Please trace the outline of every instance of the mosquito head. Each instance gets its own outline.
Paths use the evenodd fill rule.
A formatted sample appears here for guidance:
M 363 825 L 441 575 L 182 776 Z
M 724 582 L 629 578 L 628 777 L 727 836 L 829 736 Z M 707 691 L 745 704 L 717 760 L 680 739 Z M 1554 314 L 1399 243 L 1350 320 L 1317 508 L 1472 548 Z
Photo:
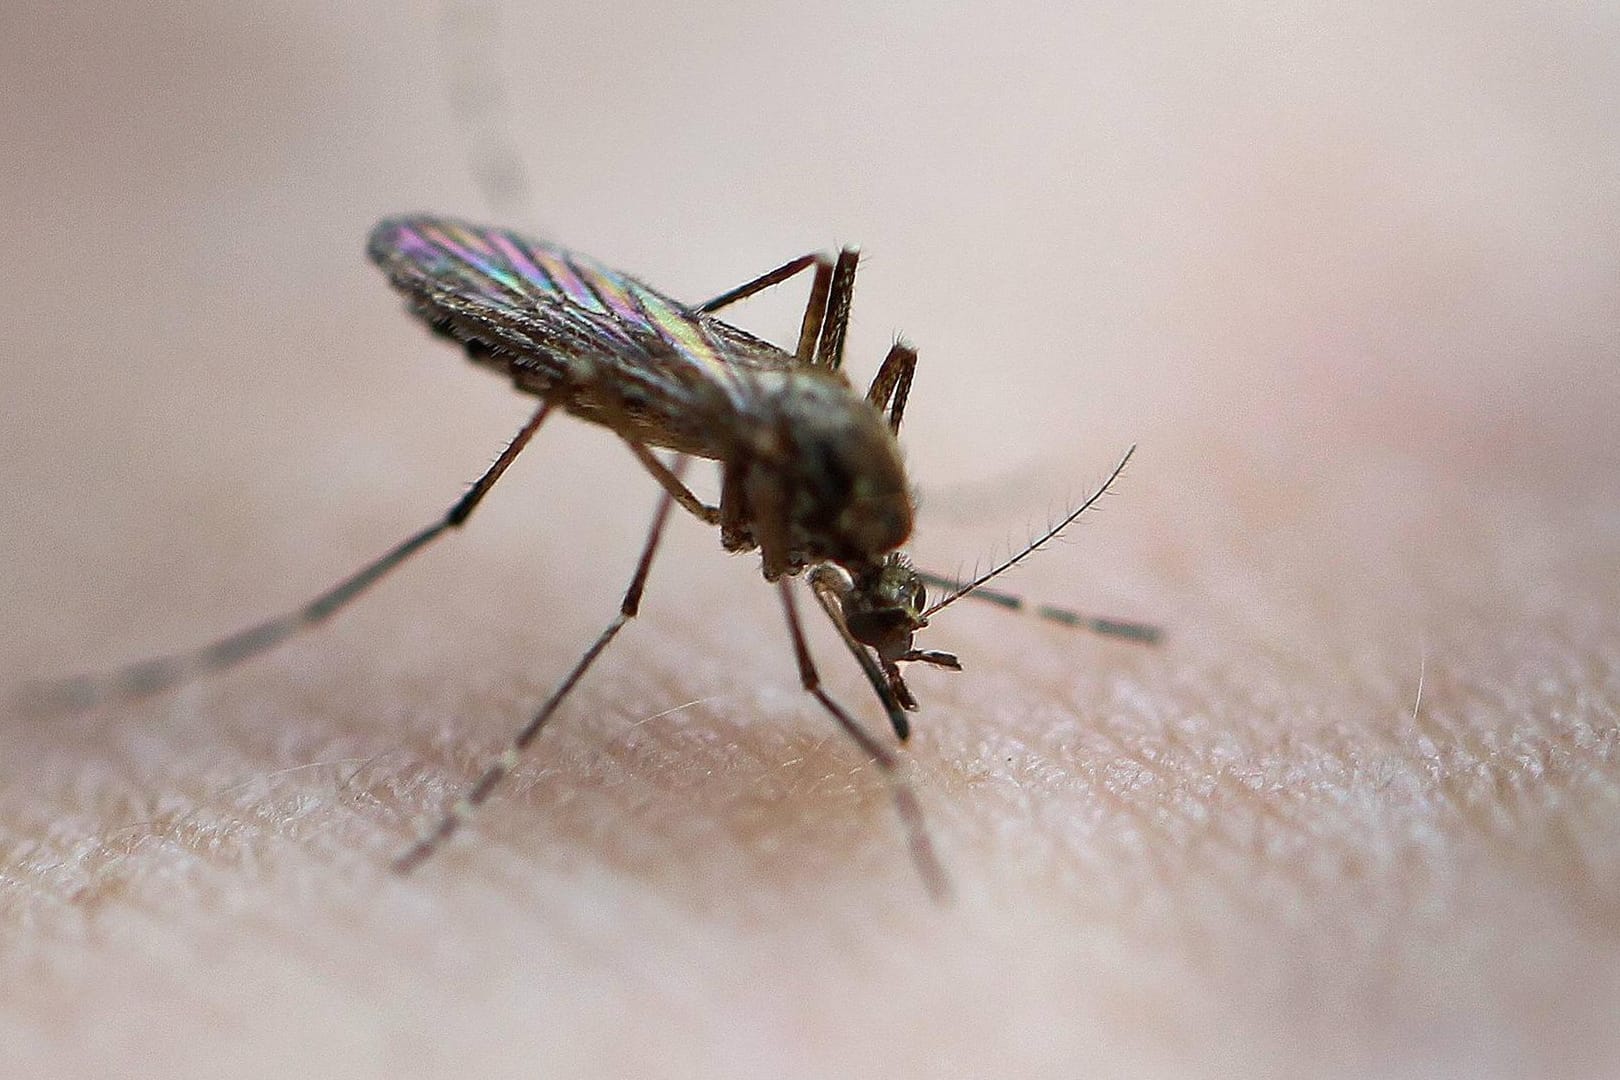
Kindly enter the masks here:
M 900 674 L 899 663 L 920 661 L 960 671 L 960 663 L 953 654 L 934 650 L 918 650 L 913 646 L 916 632 L 929 624 L 925 613 L 927 597 L 924 579 L 901 554 L 894 552 L 883 559 L 854 568 L 843 568 L 848 577 L 835 589 L 844 622 L 852 638 L 876 652 L 881 669 L 897 701 L 907 709 L 915 709 L 917 703 Z
M 874 649 L 884 661 L 897 661 L 912 651 L 914 634 L 929 623 L 922 613 L 927 603 L 926 587 L 916 572 L 902 556 L 896 553 L 851 573 L 852 584 L 842 599 L 845 622 L 855 639 Z

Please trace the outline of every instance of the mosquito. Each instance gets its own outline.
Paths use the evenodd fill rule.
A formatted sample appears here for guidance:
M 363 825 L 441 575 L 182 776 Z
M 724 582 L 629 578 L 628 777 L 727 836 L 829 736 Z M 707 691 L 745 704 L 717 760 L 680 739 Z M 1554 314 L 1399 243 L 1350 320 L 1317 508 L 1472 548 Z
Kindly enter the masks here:
M 1015 609 L 1023 602 L 986 585 L 1054 538 L 1101 498 L 1129 461 L 1133 446 L 1097 492 L 1013 556 L 964 583 L 919 571 L 900 550 L 912 531 L 914 508 L 897 439 L 919 354 L 901 339 L 891 347 L 863 396 L 847 379 L 842 365 L 858 258 L 857 248 L 802 256 L 701 304 L 688 306 L 590 258 L 511 232 L 427 214 L 384 219 L 370 234 L 368 252 L 420 320 L 539 403 L 492 465 L 445 514 L 301 607 L 194 651 L 139 663 L 109 676 L 68 679 L 47 691 L 53 703 L 75 709 L 155 693 L 238 664 L 329 618 L 438 537 L 463 525 L 546 420 L 558 409 L 613 431 L 663 490 L 620 609 L 502 753 L 393 864 L 403 874 L 425 862 L 491 796 L 598 657 L 637 611 L 673 506 L 717 529 L 727 552 L 758 552 L 764 579 L 778 589 L 801 685 L 883 774 L 921 878 L 932 895 L 944 897 L 948 883 L 896 754 L 868 732 L 824 690 L 806 639 L 792 582 L 800 576 L 867 679 L 900 742 L 909 737 L 908 713 L 919 707 L 901 669 L 913 663 L 960 671 L 955 654 L 916 646 L 914 638 L 940 610 L 969 595 Z M 790 352 L 718 319 L 715 313 L 807 271 L 813 275 L 796 347 Z M 1153 626 L 1042 607 L 1036 615 L 1145 643 L 1159 637 Z M 706 504 L 684 482 L 686 467 L 693 457 L 718 463 L 721 489 L 717 505 Z M 930 604 L 928 586 L 944 591 Z

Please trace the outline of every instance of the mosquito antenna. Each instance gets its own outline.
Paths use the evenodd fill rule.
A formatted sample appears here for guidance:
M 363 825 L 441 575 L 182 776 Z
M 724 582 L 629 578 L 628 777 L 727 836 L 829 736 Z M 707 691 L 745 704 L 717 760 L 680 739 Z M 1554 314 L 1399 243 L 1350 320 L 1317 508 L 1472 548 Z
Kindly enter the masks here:
M 935 575 L 921 575 L 927 582 L 950 589 L 946 595 L 923 612 L 924 617 L 930 616 L 965 596 L 976 594 L 989 601 L 1011 609 L 1022 609 L 1025 603 L 1017 597 L 994 590 L 983 590 L 983 586 L 1011 568 L 1055 538 L 1107 493 L 1135 452 L 1134 444 L 1098 489 L 1058 523 L 1014 555 L 963 585 Z M 1103 633 L 1114 633 L 1143 640 L 1155 640 L 1159 632 L 1153 628 L 1115 620 L 1091 619 L 1062 609 L 1041 607 L 1037 609 L 1037 614 L 1071 625 L 1085 626 Z
M 511 101 L 502 61 L 503 49 L 503 5 L 497 0 L 444 0 L 439 11 L 439 37 L 444 91 L 458 128 L 472 176 L 490 212 L 498 221 L 525 221 L 532 195 L 528 172 L 513 135 Z M 488 76 L 492 64 L 502 72 L 495 79 Z

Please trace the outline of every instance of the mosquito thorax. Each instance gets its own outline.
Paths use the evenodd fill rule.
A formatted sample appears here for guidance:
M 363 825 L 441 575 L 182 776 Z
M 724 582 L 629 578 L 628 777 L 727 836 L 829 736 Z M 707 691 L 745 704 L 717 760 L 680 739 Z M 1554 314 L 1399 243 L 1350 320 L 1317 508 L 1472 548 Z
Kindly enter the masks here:
M 807 370 L 784 378 L 773 396 L 772 454 L 754 464 L 755 485 L 769 485 L 786 512 L 789 543 L 808 561 L 830 560 L 847 566 L 872 564 L 900 546 L 912 531 L 912 507 L 899 446 L 881 411 L 854 393 L 838 374 Z

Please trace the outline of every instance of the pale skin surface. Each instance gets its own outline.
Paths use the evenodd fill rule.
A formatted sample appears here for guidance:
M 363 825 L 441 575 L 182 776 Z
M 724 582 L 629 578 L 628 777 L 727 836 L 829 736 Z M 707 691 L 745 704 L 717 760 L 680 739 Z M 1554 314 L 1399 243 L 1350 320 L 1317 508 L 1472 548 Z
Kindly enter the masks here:
M 914 673 L 924 707 L 905 757 L 957 892 L 950 907 L 926 902 L 876 775 L 799 690 L 773 592 L 695 522 L 674 523 L 644 610 L 471 830 L 408 882 L 385 864 L 497 750 L 615 609 L 656 495 L 621 448 L 572 420 L 548 425 L 475 519 L 327 628 L 207 685 L 62 721 L 0 716 L 0 1040 L 15 1075 L 1611 1075 L 1620 1061 L 1620 489 L 1617 444 L 1614 21 L 1596 13 L 1480 17 L 1190 14 L 1164 25 L 1115 12 L 1059 24 L 990 19 L 723 22 L 714 33 L 607 11 L 597 29 L 545 21 L 545 83 L 513 91 L 549 233 L 698 300 L 816 244 L 864 243 L 849 363 L 868 378 L 896 326 L 923 351 L 905 442 L 924 499 L 919 558 L 946 572 L 1042 521 L 1140 442 L 1118 496 L 1011 583 L 1033 597 L 1165 624 L 1160 650 L 1097 641 L 987 608 L 956 607 L 918 642 L 960 653 L 967 671 Z M 262 25 L 196 8 L 26 16 L 2 57 L 16 189 L 1 201 L 14 254 L 2 431 L 5 685 L 181 648 L 298 603 L 443 510 L 523 420 L 528 404 L 418 331 L 359 255 L 373 218 L 417 207 L 482 217 L 434 77 L 402 73 L 432 46 L 432 27 L 377 11 Z M 812 643 L 837 695 L 880 733 L 880 714 L 827 632 Z M 740 311 L 743 324 L 788 340 L 798 294 Z M 593 116 L 608 81 L 621 108 Z

